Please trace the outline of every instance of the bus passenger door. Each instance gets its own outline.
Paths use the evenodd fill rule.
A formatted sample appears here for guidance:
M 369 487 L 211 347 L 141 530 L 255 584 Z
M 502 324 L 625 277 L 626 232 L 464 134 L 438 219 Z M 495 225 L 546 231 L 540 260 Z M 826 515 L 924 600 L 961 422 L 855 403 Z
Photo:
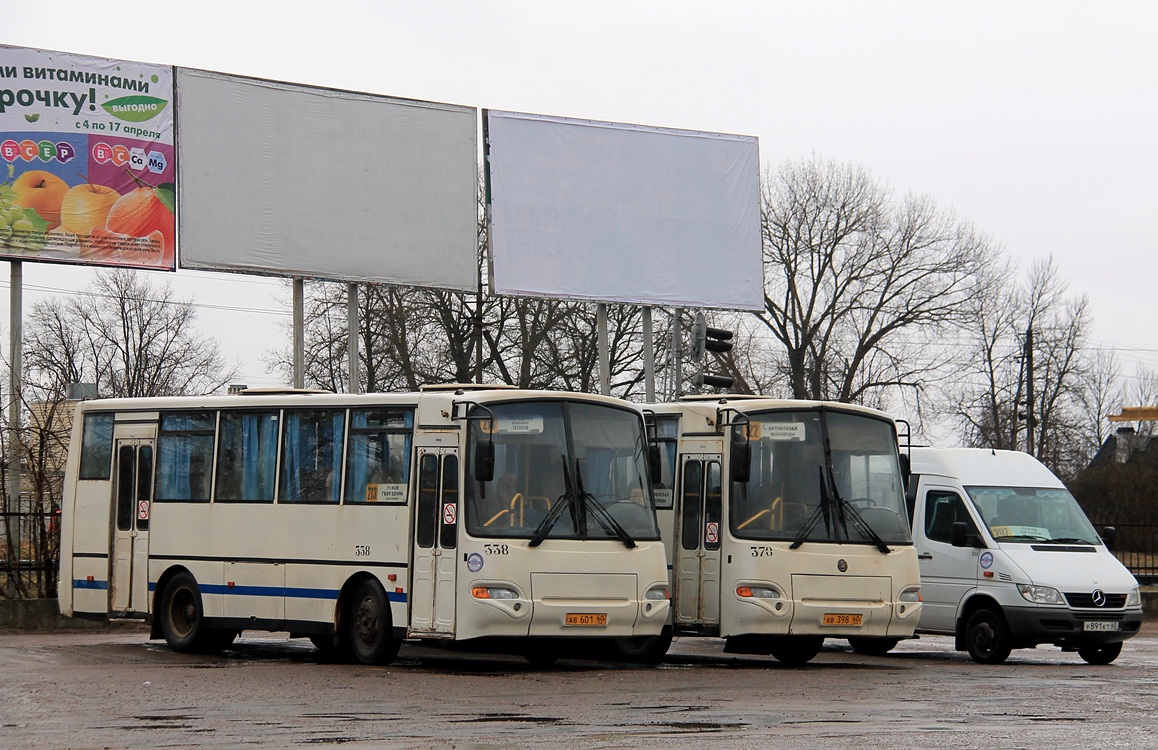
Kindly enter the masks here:
M 415 633 L 453 636 L 455 629 L 456 557 L 459 503 L 459 464 L 457 452 L 447 449 L 420 449 L 418 460 L 418 491 L 416 500 L 411 595 L 411 628 Z
M 720 556 L 722 493 L 720 456 L 712 455 L 690 455 L 683 458 L 678 489 L 678 521 L 674 566 L 676 608 L 674 614 L 676 624 L 711 630 L 719 625 L 721 563 Z
M 148 612 L 148 531 L 151 506 L 154 446 L 152 440 L 134 439 L 118 439 L 115 444 L 114 520 L 112 569 L 110 573 L 110 612 Z

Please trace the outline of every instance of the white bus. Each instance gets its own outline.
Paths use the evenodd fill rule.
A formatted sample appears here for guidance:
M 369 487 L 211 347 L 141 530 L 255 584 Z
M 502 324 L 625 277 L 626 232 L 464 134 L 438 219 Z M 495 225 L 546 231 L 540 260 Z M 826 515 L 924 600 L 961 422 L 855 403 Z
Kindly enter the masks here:
M 591 395 L 460 385 L 427 388 L 416 394 L 358 395 L 248 392 L 232 396 L 96 400 L 79 404 L 66 470 L 62 517 L 60 607 L 65 615 L 89 618 L 145 618 L 173 650 L 199 652 L 221 650 L 245 628 L 308 636 L 321 650 L 368 664 L 388 663 L 406 638 L 466 641 L 495 638 L 534 661 L 550 662 L 565 644 L 592 638 L 639 647 L 659 639 L 670 610 L 666 566 L 647 470 L 643 412 L 625 401 Z
M 672 633 L 725 637 L 728 652 L 770 654 L 785 663 L 804 663 L 816 656 L 825 638 L 847 638 L 858 652 L 882 654 L 915 632 L 921 608 L 919 569 L 907 519 L 896 429 L 892 420 L 881 412 L 853 405 L 726 395 L 699 397 L 649 406 L 651 438 L 661 457 L 655 494 L 672 573 Z

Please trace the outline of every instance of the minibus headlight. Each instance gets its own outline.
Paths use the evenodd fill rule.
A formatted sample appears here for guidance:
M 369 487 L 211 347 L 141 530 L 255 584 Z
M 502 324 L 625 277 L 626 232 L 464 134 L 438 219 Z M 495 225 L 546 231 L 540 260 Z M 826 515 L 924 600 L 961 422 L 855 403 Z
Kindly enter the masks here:
M 1024 599 L 1032 603 L 1039 604 L 1060 604 L 1064 603 L 1062 597 L 1056 589 L 1042 586 L 1037 586 L 1030 584 L 1018 584 L 1017 588 Z
M 911 587 L 902 590 L 898 597 L 898 601 L 912 603 L 921 602 L 922 599 L 919 587 Z
M 780 599 L 780 592 L 771 587 L 763 586 L 739 586 L 736 590 L 738 597 L 746 598 Z
M 647 590 L 645 594 L 645 599 L 653 601 L 666 600 L 670 598 L 666 586 L 656 586 Z
M 1136 607 L 1141 605 L 1140 589 L 1136 587 L 1129 592 L 1125 605 L 1125 607 Z
M 488 599 L 511 600 L 519 598 L 518 592 L 510 588 L 489 586 L 477 586 L 472 589 L 472 597 L 479 599 Z

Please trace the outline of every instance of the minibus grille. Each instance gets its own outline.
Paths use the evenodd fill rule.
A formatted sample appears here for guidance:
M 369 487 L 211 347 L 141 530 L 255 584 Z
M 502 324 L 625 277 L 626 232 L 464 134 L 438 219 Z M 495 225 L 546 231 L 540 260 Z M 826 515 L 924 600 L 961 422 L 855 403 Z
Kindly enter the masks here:
M 1069 606 L 1076 608 L 1095 609 L 1122 609 L 1125 605 L 1127 594 L 1104 594 L 1104 603 L 1099 606 L 1095 604 L 1093 593 L 1065 593 L 1064 595 Z

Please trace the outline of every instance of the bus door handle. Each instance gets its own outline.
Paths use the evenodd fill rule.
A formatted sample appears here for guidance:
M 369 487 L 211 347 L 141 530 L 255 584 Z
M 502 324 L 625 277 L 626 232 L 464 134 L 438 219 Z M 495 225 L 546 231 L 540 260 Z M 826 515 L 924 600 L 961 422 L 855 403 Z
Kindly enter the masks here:
M 918 560 L 929 560 L 933 559 L 933 555 L 927 551 L 922 553 L 918 554 Z

